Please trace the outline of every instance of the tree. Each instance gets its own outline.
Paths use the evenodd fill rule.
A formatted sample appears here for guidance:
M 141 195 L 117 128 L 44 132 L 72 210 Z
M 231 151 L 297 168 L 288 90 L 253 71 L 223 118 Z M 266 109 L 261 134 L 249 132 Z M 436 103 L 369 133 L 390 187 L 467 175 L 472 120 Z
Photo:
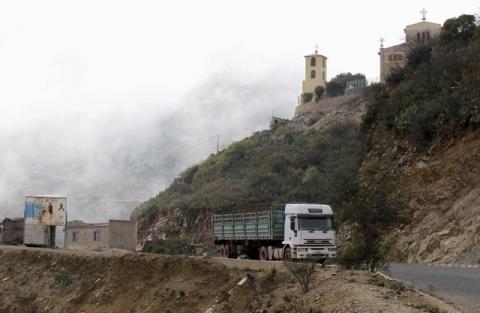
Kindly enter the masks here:
M 407 60 L 407 65 L 410 69 L 414 70 L 418 68 L 420 64 L 428 62 L 430 62 L 432 55 L 432 48 L 430 45 L 426 44 L 419 44 L 421 45 L 417 45 L 408 53 Z
M 444 23 L 440 37 L 442 44 L 454 45 L 463 45 L 469 41 L 470 41 L 474 34 L 477 26 L 476 24 L 476 20 L 474 15 L 467 15 L 463 14 L 457 18 L 453 18 L 449 19 Z
M 325 88 L 322 86 L 317 86 L 314 90 L 314 91 L 316 98 L 315 100 L 317 101 L 320 100 L 325 92 Z
M 351 230 L 354 235 L 352 241 L 345 246 L 339 257 L 339 263 L 349 267 L 359 267 L 366 266 L 371 272 L 375 272 L 385 265 L 385 259 L 392 245 L 392 241 L 385 241 L 384 236 L 395 226 L 405 222 L 404 218 L 398 214 L 403 205 L 403 200 L 397 193 L 398 187 L 394 185 L 391 181 L 384 179 L 380 182 L 363 182 L 347 208 L 345 214 L 345 221 L 351 228 Z M 375 185 L 376 192 L 367 191 L 372 190 Z
M 364 74 L 359 73 L 355 74 L 347 73 L 343 73 L 339 74 L 327 83 L 326 91 L 328 96 L 333 97 L 343 95 L 348 81 L 359 80 L 363 79 L 364 80 L 366 79 Z

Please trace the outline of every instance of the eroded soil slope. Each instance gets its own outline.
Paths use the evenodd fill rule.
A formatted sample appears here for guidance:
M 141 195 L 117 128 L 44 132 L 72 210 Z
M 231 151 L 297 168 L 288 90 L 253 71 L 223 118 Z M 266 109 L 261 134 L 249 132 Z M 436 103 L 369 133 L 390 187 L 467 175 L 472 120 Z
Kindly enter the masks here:
M 344 271 L 333 268 L 317 268 L 311 279 L 311 290 L 304 294 L 290 274 L 271 270 L 255 271 L 244 269 L 246 260 L 238 260 L 238 268 L 227 268 L 215 259 L 179 257 L 114 252 L 100 253 L 89 253 L 22 248 L 0 247 L 0 313 L 25 312 L 31 313 L 40 312 L 64 313 L 83 312 L 93 313 L 168 312 L 203 312 L 207 313 L 234 312 L 300 312 L 423 312 L 427 309 L 437 309 L 441 312 L 458 312 L 453 308 L 429 296 L 420 293 L 403 284 L 386 281 L 380 277 L 357 271 Z M 276 263 L 269 263 L 270 269 Z

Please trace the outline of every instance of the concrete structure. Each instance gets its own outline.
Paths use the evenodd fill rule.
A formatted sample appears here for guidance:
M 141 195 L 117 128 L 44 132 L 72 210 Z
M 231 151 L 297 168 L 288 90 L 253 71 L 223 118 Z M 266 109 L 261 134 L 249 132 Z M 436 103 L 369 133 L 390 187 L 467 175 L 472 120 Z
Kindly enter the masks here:
M 65 230 L 66 232 L 66 249 L 91 250 L 101 250 L 114 248 L 135 251 L 136 245 L 136 224 L 134 221 L 116 220 L 109 220 L 108 223 L 85 223 L 81 221 L 76 221 L 68 222 Z
M 28 224 L 28 223 L 24 225 L 24 237 L 23 241 L 26 246 L 53 247 L 55 246 L 55 226 Z
M 439 36 L 441 31 L 441 25 L 439 24 L 426 21 L 425 14 L 421 22 L 420 22 L 409 25 L 408 24 L 404 30 L 405 34 L 405 42 L 393 46 L 387 47 L 383 47 L 383 39 L 381 39 L 381 45 L 378 54 L 380 57 L 380 81 L 384 82 L 389 74 L 395 69 L 403 67 L 406 63 L 407 56 L 410 49 L 419 44 L 423 44 L 427 43 L 434 38 Z M 422 15 L 426 13 L 426 11 L 422 11 Z
M 289 120 L 287 119 L 282 118 L 278 117 L 272 116 L 270 122 L 270 129 L 273 130 L 279 127 L 279 126 L 287 124 Z
M 318 54 L 318 50 L 315 50 L 315 53 L 310 55 L 305 55 L 305 79 L 303 82 L 302 94 L 299 99 L 299 104 L 307 103 L 314 99 L 314 89 L 318 86 L 326 87 L 327 65 L 327 59 L 325 56 Z
M 15 244 L 23 244 L 24 228 L 24 218 L 12 218 L 14 219 L 5 218 L 2 222 L 0 226 L 0 243 Z

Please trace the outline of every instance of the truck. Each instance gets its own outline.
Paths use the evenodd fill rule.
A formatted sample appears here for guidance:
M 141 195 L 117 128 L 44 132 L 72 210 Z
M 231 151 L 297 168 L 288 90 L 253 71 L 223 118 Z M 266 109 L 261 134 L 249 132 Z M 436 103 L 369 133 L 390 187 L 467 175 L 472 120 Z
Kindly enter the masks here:
M 273 210 L 256 212 L 224 214 L 216 214 L 212 216 L 212 223 L 214 243 L 219 246 L 220 254 L 226 258 L 248 258 L 264 260 L 310 260 L 323 262 L 327 259 L 336 257 L 336 251 L 335 234 L 332 209 L 329 205 L 308 203 L 290 203 L 285 205 L 284 210 L 278 212 Z

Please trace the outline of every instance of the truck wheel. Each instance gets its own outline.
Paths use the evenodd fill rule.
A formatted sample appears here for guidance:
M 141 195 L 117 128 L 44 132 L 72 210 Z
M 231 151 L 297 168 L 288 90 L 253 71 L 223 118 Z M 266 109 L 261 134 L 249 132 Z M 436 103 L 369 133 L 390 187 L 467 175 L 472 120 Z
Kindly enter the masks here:
M 268 251 L 266 247 L 264 246 L 262 246 L 259 251 L 259 259 L 262 260 L 268 260 Z
M 292 257 L 291 248 L 288 246 L 284 248 L 283 259 L 285 261 L 291 261 L 292 259 Z
M 229 244 L 226 244 L 224 247 L 224 257 L 226 258 L 230 258 L 231 254 L 230 252 L 230 248 Z

